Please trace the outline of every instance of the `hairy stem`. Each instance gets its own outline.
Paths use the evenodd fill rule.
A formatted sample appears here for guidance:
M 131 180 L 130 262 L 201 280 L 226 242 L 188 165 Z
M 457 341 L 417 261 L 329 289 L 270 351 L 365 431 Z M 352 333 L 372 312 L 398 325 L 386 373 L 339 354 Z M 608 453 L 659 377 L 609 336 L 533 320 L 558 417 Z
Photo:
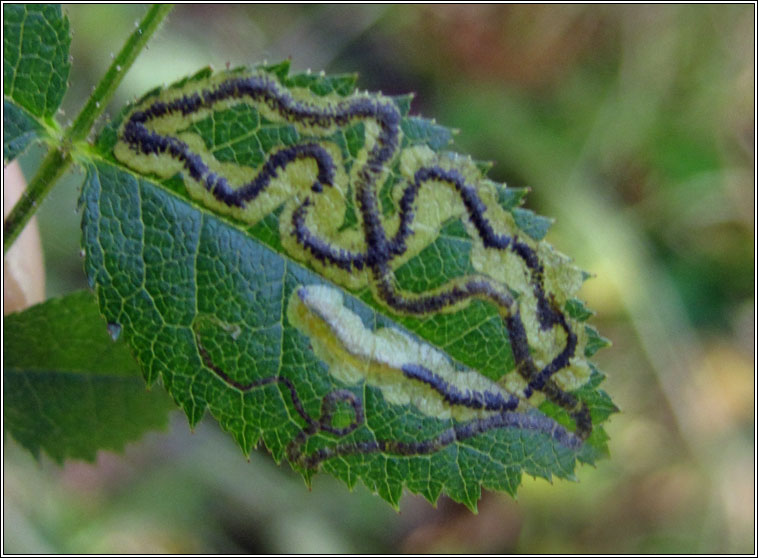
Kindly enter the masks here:
M 72 163 L 71 149 L 76 143 L 85 140 L 93 124 L 102 113 L 126 73 L 146 44 L 173 7 L 172 5 L 152 5 L 128 39 L 97 86 L 72 125 L 66 130 L 57 146 L 53 147 L 43 161 L 37 173 L 30 182 L 24 194 L 16 204 L 4 222 L 4 254 L 8 250 L 59 178 Z

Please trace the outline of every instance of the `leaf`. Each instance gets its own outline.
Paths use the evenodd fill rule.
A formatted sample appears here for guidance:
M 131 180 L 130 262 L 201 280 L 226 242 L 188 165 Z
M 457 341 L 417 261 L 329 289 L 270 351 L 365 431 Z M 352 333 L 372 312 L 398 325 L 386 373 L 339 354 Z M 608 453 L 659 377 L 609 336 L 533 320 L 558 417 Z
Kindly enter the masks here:
M 3 154 L 4 161 L 11 161 L 26 149 L 30 143 L 43 134 L 44 128 L 32 117 L 20 107 L 10 101 L 4 100 Z
M 59 107 L 66 89 L 70 67 L 69 50 L 71 40 L 68 18 L 63 15 L 60 5 L 28 4 L 3 4 L 4 29 L 3 48 L 4 91 L 3 154 L 5 160 L 11 160 L 24 150 L 33 140 L 44 135 L 46 129 L 58 129 L 53 117 Z
M 70 66 L 69 56 L 70 38 L 68 18 L 63 15 L 60 5 L 28 4 L 3 4 L 4 22 L 4 96 L 14 101 L 35 117 L 45 118 L 54 115 L 58 108 L 65 92 Z
M 120 451 L 126 443 L 135 440 L 147 431 L 166 427 L 168 413 L 174 406 L 162 390 L 146 391 L 139 369 L 122 339 L 114 341 L 110 338 L 91 292 L 78 292 L 59 299 L 53 299 L 19 313 L 6 316 L 4 326 L 4 418 L 9 434 L 37 457 L 42 449 L 59 463 L 67 458 L 94 459 L 97 451 L 103 449 Z
M 595 384 L 585 389 L 593 371 L 583 357 L 588 335 L 581 321 L 563 309 L 588 276 L 547 244 L 536 240 L 548 220 L 517 210 L 525 191 L 507 188 L 484 177 L 488 164 L 439 150 L 448 146 L 453 133 L 427 119 L 406 116 L 410 99 L 352 92 L 352 78 L 289 74 L 288 63 L 250 70 L 238 69 L 212 75 L 202 72 L 163 90 L 153 90 L 101 132 L 82 193 L 86 270 L 106 319 L 121 326 L 150 384 L 160 379 L 194 425 L 208 409 L 247 454 L 262 441 L 277 462 L 285 459 L 309 481 L 318 470 L 326 470 L 352 487 L 359 481 L 397 507 L 404 486 L 434 503 L 442 492 L 474 509 L 483 488 L 515 493 L 523 474 L 574 479 L 575 461 L 590 462 L 607 454 L 607 439 L 600 425 L 609 413 L 593 413 L 592 405 L 601 398 Z

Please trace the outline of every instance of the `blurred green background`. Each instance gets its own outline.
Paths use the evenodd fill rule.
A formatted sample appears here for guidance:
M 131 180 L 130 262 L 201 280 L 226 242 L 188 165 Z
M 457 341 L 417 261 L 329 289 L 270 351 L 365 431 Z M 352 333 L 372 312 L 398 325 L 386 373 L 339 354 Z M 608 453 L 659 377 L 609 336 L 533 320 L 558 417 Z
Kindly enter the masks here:
M 611 460 L 578 470 L 579 483 L 526 479 L 516 502 L 505 495 L 485 494 L 477 516 L 443 498 L 435 509 L 419 497 L 405 495 L 399 514 L 361 487 L 352 493 L 328 476 L 317 477 L 310 492 L 288 466 L 277 467 L 262 449 L 246 460 L 212 420 L 206 420 L 192 433 L 178 412 L 168 432 L 149 434 L 121 455 L 101 452 L 96 464 L 70 462 L 61 468 L 44 457 L 39 464 L 6 436 L 4 440 L 4 552 L 150 553 L 173 552 L 278 552 L 755 553 L 754 214 L 754 5 L 478 6 L 184 5 L 177 7 L 124 80 L 110 113 L 137 94 L 208 65 L 220 68 L 290 57 L 295 70 L 361 73 L 360 87 L 392 94 L 417 92 L 412 111 L 461 130 L 454 148 L 497 163 L 490 175 L 511 185 L 532 187 L 526 206 L 557 219 L 547 239 L 595 275 L 581 294 L 598 313 L 593 323 L 615 343 L 594 359 L 609 376 L 604 386 L 623 411 L 610 420 Z M 144 10 L 144 6 L 71 5 L 65 8 L 71 20 L 73 65 L 63 122 L 74 116 Z M 82 175 L 73 173 L 51 195 L 40 210 L 50 297 L 84 287 L 75 199 Z M 26 172 L 34 167 L 34 151 L 25 160 Z

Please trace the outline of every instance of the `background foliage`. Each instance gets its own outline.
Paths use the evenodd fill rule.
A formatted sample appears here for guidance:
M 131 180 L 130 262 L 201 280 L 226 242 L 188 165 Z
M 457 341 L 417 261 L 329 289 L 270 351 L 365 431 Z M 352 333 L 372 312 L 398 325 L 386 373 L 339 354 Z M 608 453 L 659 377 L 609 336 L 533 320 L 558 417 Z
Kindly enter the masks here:
M 152 434 L 129 446 L 125 456 L 101 452 L 95 466 L 69 461 L 62 469 L 45 458 L 39 466 L 12 441 L 5 439 L 5 552 L 224 552 L 373 551 L 406 552 L 752 552 L 754 511 L 753 259 L 754 249 L 753 6 L 478 7 L 214 6 L 180 6 L 127 76 L 113 107 L 163 81 L 171 81 L 209 62 L 218 67 L 291 57 L 296 69 L 361 72 L 360 87 L 392 94 L 417 91 L 412 110 L 462 130 L 456 141 L 461 150 L 498 161 L 490 175 L 513 186 L 532 186 L 528 207 L 557 219 L 547 239 L 597 275 L 581 292 L 598 314 L 594 322 L 615 344 L 595 357 L 622 412 L 609 422 L 612 458 L 597 468 L 579 468 L 580 483 L 527 481 L 515 503 L 506 496 L 486 495 L 477 516 L 444 500 L 435 511 L 422 500 L 405 496 L 400 516 L 362 489 L 351 495 L 341 484 L 322 475 L 308 494 L 296 474 L 255 452 L 248 463 L 211 420 L 201 424 L 190 437 L 185 419 L 177 413 L 170 432 Z M 66 7 L 73 30 L 71 87 L 63 108 L 74 115 L 145 8 L 138 6 L 82 6 Z M 74 175 L 48 198 L 40 213 L 48 270 L 48 296 L 84 287 L 75 199 L 82 175 Z M 37 165 L 31 152 L 26 167 Z

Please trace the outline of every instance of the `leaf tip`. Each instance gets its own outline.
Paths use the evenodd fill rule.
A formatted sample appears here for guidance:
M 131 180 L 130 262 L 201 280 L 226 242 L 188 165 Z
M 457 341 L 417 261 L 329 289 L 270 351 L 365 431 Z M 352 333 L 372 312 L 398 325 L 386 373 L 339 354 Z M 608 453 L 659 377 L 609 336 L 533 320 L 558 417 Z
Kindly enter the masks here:
M 462 503 L 469 509 L 469 510 L 472 514 L 477 515 L 478 515 L 478 499 L 474 500 L 467 500 Z

